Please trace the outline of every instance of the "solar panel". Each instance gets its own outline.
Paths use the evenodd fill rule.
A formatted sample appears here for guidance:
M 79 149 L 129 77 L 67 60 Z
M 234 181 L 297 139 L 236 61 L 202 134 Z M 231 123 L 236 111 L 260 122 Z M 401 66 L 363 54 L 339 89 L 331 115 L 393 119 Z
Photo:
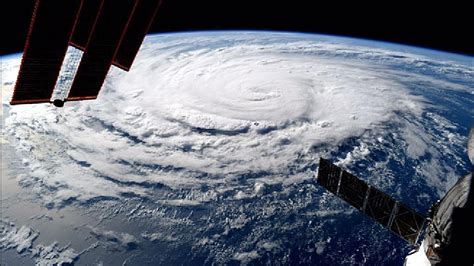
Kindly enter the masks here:
M 411 244 L 415 244 L 423 228 L 425 222 L 425 218 L 378 189 L 371 186 L 346 171 L 331 163 L 327 159 L 320 158 L 317 180 L 318 183 L 336 195 L 364 213 Z
M 396 201 L 389 196 L 384 193 L 376 188 L 370 187 L 368 197 L 367 205 L 364 213 L 371 217 L 385 227 L 389 226 L 389 223 L 393 208 L 395 207 L 395 203 Z
M 35 6 L 31 24 L 29 30 L 21 64 L 12 99 L 10 104 L 18 104 L 50 102 L 53 91 L 68 45 L 81 5 L 81 0 L 37 0 Z
M 404 239 L 410 243 L 415 244 L 421 231 L 423 228 L 425 222 L 425 218 L 417 213 L 411 209 L 399 203 L 398 211 L 395 216 L 392 224 L 390 228 L 394 233 L 400 236 Z
M 71 45 L 83 51 L 84 51 L 88 44 L 96 21 L 99 16 L 100 10 L 103 4 L 103 0 L 87 0 L 83 2 L 82 7 L 79 16 L 78 21 L 76 25 L 72 36 L 70 42 Z
M 68 101 L 79 100 L 95 99 L 99 92 L 106 77 L 111 65 L 115 54 L 122 39 L 123 33 L 126 28 L 130 16 L 136 6 L 137 0 L 104 0 L 101 11 L 94 28 L 78 69 L 67 99 Z
M 129 70 L 136 56 L 145 36 L 149 29 L 156 14 L 161 1 L 159 0 L 139 0 L 137 5 L 130 19 L 123 38 L 113 62 L 114 65 L 127 71 Z
M 324 187 L 331 192 L 335 194 L 337 194 L 337 189 L 341 172 L 340 168 L 332 164 L 327 160 L 321 158 L 320 161 L 318 173 L 318 182 Z
M 339 196 L 346 201 L 356 208 L 362 210 L 364 206 L 364 202 L 366 193 L 369 186 L 363 181 L 345 171 L 343 171 L 340 184 L 339 192 Z

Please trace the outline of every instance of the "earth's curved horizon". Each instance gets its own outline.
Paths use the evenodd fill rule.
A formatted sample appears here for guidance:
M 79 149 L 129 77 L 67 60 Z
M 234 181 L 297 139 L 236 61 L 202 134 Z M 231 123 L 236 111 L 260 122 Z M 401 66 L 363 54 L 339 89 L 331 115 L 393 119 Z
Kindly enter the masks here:
M 9 106 L 9 102 L 20 61 L 20 54 L 2 57 L 2 216 L 0 222 L 0 249 L 2 260 L 10 265 L 73 262 L 79 265 L 128 263 L 133 264 L 252 264 L 401 265 L 410 247 L 317 185 L 314 179 L 320 157 L 328 158 L 423 214 L 467 171 L 469 163 L 465 147 L 468 130 L 474 122 L 474 70 L 472 57 L 394 44 L 343 37 L 302 33 L 259 31 L 211 31 L 148 35 L 129 73 L 112 68 L 97 101 L 67 102 L 63 108 L 46 105 Z

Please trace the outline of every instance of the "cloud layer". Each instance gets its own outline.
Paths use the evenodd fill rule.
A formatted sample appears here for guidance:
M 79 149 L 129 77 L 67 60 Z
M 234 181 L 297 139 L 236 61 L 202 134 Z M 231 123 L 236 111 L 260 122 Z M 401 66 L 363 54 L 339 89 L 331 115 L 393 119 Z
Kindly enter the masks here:
M 250 172 L 270 173 L 285 176 L 297 157 L 307 153 L 311 147 L 329 143 L 334 144 L 397 119 L 397 113 L 419 116 L 425 104 L 422 97 L 413 95 L 397 77 L 397 72 L 373 63 L 365 58 L 389 58 L 386 51 L 376 51 L 296 38 L 270 34 L 262 38 L 255 39 L 253 33 L 224 36 L 197 37 L 192 35 L 175 38 L 168 36 L 156 36 L 148 38 L 131 72 L 127 73 L 113 70 L 97 101 L 73 103 L 61 110 L 45 105 L 12 107 L 5 125 L 6 134 L 18 141 L 18 148 L 28 152 L 25 161 L 33 173 L 20 181 L 39 190 L 47 188 L 42 197 L 48 202 L 56 204 L 72 199 L 83 201 L 99 198 L 116 198 L 128 193 L 146 196 L 149 187 L 164 185 L 174 188 L 208 186 L 232 186 L 235 176 Z M 346 59 L 350 52 L 358 54 L 353 59 Z M 297 168 L 313 163 L 306 161 Z
M 355 173 L 403 199 L 417 198 L 413 203 L 425 208 L 434 197 L 444 193 L 463 171 L 465 163 L 463 130 L 474 118 L 472 109 L 473 67 L 460 63 L 436 60 L 427 56 L 365 46 L 333 38 L 283 33 L 198 33 L 148 36 L 130 72 L 125 73 L 113 68 L 97 101 L 70 102 L 62 110 L 49 105 L 17 106 L 11 107 L 7 104 L 20 59 L 11 59 L 2 64 L 3 103 L 6 113 L 2 137 L 16 147 L 30 173 L 18 177 L 19 183 L 37 194 L 39 201 L 49 207 L 59 207 L 73 203 L 85 204 L 102 200 L 149 199 L 157 206 L 140 205 L 129 211 L 129 217 L 159 219 L 156 223 L 178 228 L 199 224 L 205 237 L 187 240 L 185 231 L 168 234 L 153 230 L 141 234 L 142 238 L 154 242 L 191 241 L 194 249 L 212 249 L 213 260 L 224 262 L 230 258 L 243 262 L 260 259 L 265 252 L 282 252 L 284 243 L 271 237 L 274 229 L 261 221 L 272 221 L 276 228 L 290 236 L 312 223 L 311 217 L 350 215 L 311 185 L 319 156 L 326 156 Z M 121 233 L 94 229 L 93 237 L 126 246 L 138 242 Z M 316 240 L 319 255 L 331 249 L 327 235 L 322 233 Z M 301 225 L 285 219 L 302 214 Z M 230 237 L 236 232 L 246 232 L 237 242 Z M 198 214 L 207 211 L 210 222 Z M 182 210 L 170 217 L 169 209 Z M 252 241 L 257 235 L 262 241 Z M 315 228 L 324 226 L 314 222 Z

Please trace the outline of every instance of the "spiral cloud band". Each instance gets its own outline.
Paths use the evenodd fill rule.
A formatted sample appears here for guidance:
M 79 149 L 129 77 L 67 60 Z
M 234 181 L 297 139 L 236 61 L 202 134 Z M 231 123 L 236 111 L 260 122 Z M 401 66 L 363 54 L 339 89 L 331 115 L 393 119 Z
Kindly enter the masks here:
M 406 62 L 420 59 L 409 54 L 345 45 L 275 33 L 257 37 L 257 33 L 243 33 L 237 34 L 210 34 L 206 36 L 183 35 L 179 38 L 163 35 L 148 37 L 132 69 L 128 74 L 113 69 L 97 101 L 70 103 L 63 110 L 44 105 L 11 107 L 5 126 L 6 133 L 18 142 L 19 149 L 27 152 L 24 160 L 32 172 L 20 182 L 34 186 L 44 201 L 54 205 L 69 200 L 85 201 L 96 198 L 119 198 L 130 193 L 145 197 L 151 193 L 156 185 L 163 185 L 172 189 L 210 187 L 218 190 L 239 190 L 241 176 L 270 177 L 276 182 L 287 180 L 312 178 L 311 169 L 320 154 L 312 153 L 312 148 L 324 145 L 335 148 L 346 139 L 359 136 L 368 130 L 381 133 L 384 124 L 399 121 L 400 114 L 418 117 L 428 104 L 424 98 L 411 92 L 405 82 L 415 77 L 395 71 L 390 65 L 401 61 Z M 206 200 L 207 195 L 199 195 L 197 202 Z
M 296 262 L 316 265 L 399 264 L 407 248 L 403 243 L 389 238 L 382 228 L 375 226 L 317 186 L 314 179 L 320 156 L 327 158 L 420 212 L 447 192 L 468 167 L 465 146 L 467 127 L 473 123 L 474 68 L 457 57 L 448 62 L 452 55 L 424 51 L 407 47 L 326 36 L 267 32 L 199 32 L 193 33 L 155 35 L 147 37 L 130 72 L 112 69 L 96 101 L 67 102 L 63 108 L 45 105 L 12 106 L 8 104 L 20 61 L 19 57 L 2 58 L 2 153 L 13 162 L 6 173 L 39 205 L 61 213 L 71 210 L 81 215 L 72 215 L 74 221 L 90 216 L 93 220 L 86 226 L 74 225 L 73 235 L 82 230 L 94 250 L 100 242 L 117 256 L 104 255 L 118 265 L 121 255 L 136 259 L 139 265 L 159 261 L 163 264 L 231 264 L 235 262 L 263 264 L 276 261 L 286 265 Z M 55 244 L 32 247 L 32 241 L 55 230 L 59 217 L 46 234 L 4 222 L 3 235 L 14 236 L 15 241 L 0 236 L 0 245 L 9 249 L 21 247 L 42 258 L 60 257 L 67 261 L 87 258 L 88 250 Z M 10 197 L 5 205 L 13 214 L 17 205 L 16 198 Z

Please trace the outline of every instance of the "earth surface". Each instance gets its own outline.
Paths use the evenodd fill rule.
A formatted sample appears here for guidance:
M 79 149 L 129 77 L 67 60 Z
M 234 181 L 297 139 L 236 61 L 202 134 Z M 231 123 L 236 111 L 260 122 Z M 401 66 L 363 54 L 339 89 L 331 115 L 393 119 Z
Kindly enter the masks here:
M 247 264 L 288 265 L 401 265 L 410 246 L 316 184 L 315 177 L 320 156 L 328 159 L 423 214 L 467 171 L 469 163 L 465 147 L 469 128 L 474 122 L 474 69 L 472 57 L 366 40 L 296 33 L 236 31 L 179 33 L 147 36 L 130 73 L 112 68 L 97 101 L 67 102 L 62 109 L 46 104 L 10 106 L 9 102 L 21 59 L 20 54 L 1 57 L 2 108 L 0 253 L 2 265 L 42 265 L 74 263 L 78 265 L 176 265 Z

